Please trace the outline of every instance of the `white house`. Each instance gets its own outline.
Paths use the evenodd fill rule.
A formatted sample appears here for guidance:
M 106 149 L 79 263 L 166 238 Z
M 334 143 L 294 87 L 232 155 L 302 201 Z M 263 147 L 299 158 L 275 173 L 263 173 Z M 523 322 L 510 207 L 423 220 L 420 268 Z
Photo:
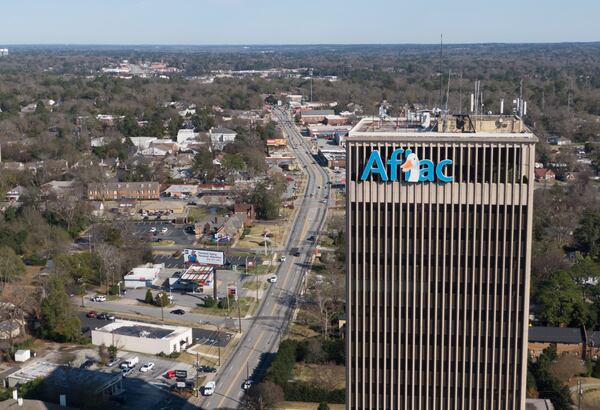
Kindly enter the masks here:
M 184 143 L 188 141 L 196 139 L 199 133 L 195 133 L 193 129 L 181 129 L 178 131 L 177 138 L 177 143 L 180 144 Z
M 136 289 L 142 287 L 149 287 L 157 281 L 161 269 L 164 268 L 164 264 L 157 264 L 147 263 L 149 264 L 142 265 L 132 269 L 124 278 L 125 286 L 127 288 L 131 288 Z
M 222 150 L 224 146 L 235 141 L 237 134 L 236 132 L 230 129 L 222 127 L 218 127 L 216 128 L 211 128 L 209 132 L 209 137 L 212 145 L 215 149 Z
M 133 145 L 139 150 L 143 150 L 149 148 L 151 143 L 157 140 L 159 138 L 153 137 L 130 137 L 130 139 Z
M 99 346 L 103 345 L 107 346 L 116 345 L 119 349 L 154 355 L 162 352 L 166 354 L 183 351 L 193 343 L 192 330 L 191 328 L 179 326 L 161 325 L 130 321 L 118 319 L 101 328 L 92 330 L 92 344 Z

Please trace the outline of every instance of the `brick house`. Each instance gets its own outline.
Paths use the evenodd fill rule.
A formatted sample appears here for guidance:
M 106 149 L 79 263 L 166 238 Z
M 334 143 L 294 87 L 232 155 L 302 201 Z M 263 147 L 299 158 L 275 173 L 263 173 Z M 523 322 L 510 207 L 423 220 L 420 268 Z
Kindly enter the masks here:
M 91 183 L 88 187 L 88 200 L 116 200 L 123 199 L 146 200 L 156 200 L 160 198 L 160 186 L 158 182 L 110 182 L 106 183 Z

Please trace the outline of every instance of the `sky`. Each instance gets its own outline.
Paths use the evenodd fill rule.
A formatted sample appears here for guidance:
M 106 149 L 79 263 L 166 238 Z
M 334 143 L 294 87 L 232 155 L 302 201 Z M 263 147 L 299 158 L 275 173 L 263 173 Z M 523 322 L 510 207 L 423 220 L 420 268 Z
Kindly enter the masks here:
M 554 0 L 430 0 L 426 2 L 399 0 L 166 0 L 4 0 L 0 7 L 0 45 L 21 44 L 150 44 L 220 45 L 235 44 L 371 44 L 438 43 L 443 32 L 445 43 L 478 43 L 501 42 L 515 43 L 542 42 L 579 42 L 600 41 L 600 29 L 597 21 L 600 14 L 600 0 L 573 0 L 569 2 Z

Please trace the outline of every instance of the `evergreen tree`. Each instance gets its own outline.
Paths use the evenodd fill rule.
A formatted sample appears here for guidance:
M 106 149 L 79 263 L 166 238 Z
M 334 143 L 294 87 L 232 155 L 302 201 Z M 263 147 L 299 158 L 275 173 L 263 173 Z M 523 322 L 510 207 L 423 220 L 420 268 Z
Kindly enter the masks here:
M 50 280 L 47 292 L 47 297 L 42 301 L 41 308 L 41 331 L 43 337 L 60 342 L 73 342 L 78 340 L 80 333 L 81 324 L 74 306 L 70 301 L 66 292 L 63 281 L 59 277 L 54 277 Z
M 154 300 L 152 293 L 150 289 L 147 289 L 147 291 L 145 297 L 145 303 L 149 304 L 153 304 Z

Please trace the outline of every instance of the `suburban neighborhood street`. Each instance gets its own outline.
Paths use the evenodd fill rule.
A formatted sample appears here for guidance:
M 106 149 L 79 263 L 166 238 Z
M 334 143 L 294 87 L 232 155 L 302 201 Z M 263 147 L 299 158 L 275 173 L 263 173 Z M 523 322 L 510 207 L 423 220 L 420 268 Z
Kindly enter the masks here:
M 238 345 L 215 376 L 216 390 L 213 396 L 198 399 L 192 398 L 189 407 L 199 406 L 204 409 L 236 409 L 243 395 L 242 384 L 247 376 L 246 372 L 248 367 L 250 379 L 253 374 L 258 374 L 268 365 L 267 358 L 277 351 L 281 338 L 292 316 L 303 285 L 304 277 L 310 266 L 314 244 L 306 240 L 308 236 L 318 234 L 325 220 L 326 208 L 318 205 L 326 194 L 328 175 L 315 161 L 303 139 L 287 113 L 281 110 L 274 111 L 289 140 L 293 143 L 295 154 L 306 171 L 307 181 L 305 194 L 295 218 L 287 246 L 288 251 L 295 247 L 300 248 L 300 257 L 289 255 L 286 261 L 280 264 L 276 272 L 279 278 L 277 282 L 270 285 L 256 315 L 250 319 L 243 321 L 242 326 L 244 333 Z

